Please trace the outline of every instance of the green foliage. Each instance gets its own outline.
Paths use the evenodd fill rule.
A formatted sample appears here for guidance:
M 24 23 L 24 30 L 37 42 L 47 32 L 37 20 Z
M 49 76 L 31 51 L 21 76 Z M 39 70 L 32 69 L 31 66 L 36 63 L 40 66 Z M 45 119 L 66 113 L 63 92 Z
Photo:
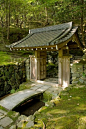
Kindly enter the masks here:
M 27 29 L 23 28 L 21 29 L 17 27 L 17 28 L 12 27 L 11 29 L 10 27 L 10 35 L 9 33 L 10 38 L 9 36 L 10 43 L 13 43 L 20 40 L 25 37 L 28 33 L 28 29 L 26 28 Z
M 25 82 L 21 84 L 20 85 L 18 84 L 19 87 L 17 87 L 16 89 L 14 88 L 11 91 L 10 93 L 15 93 L 19 91 L 21 91 L 26 89 L 30 89 L 32 87 L 30 86 L 30 82 L 28 82 L 29 84 L 28 85 L 26 85 L 27 82 Z M 17 84 L 16 85 L 17 85 Z
M 47 77 L 56 77 L 58 72 L 58 64 L 48 63 L 47 66 Z
M 12 94 L 16 92 L 15 89 L 12 89 L 10 93 Z
M 52 94 L 49 93 L 51 92 L 47 92 L 46 94 L 46 91 L 43 95 L 43 101 L 46 102 L 51 100 L 52 98 Z
M 6 2 L 6 0 L 2 2 L 2 0 L 0 2 L 0 18 L 1 16 L 0 22 L 0 26 L 3 33 L 2 34 L 0 39 L 3 44 L 3 39 L 5 40 L 6 38 L 9 39 L 9 42 L 12 43 L 17 41 L 24 37 L 26 34 L 26 33 L 28 34 L 29 29 L 41 27 L 51 25 L 67 22 L 72 21 L 77 25 L 80 26 L 79 31 L 79 33 L 83 35 L 85 38 L 85 31 L 86 29 L 84 25 L 85 25 L 86 7 L 86 1 L 84 0 L 75 0 L 77 1 L 71 0 L 34 0 L 7 0 Z M 82 29 L 83 27 L 83 31 L 82 33 Z

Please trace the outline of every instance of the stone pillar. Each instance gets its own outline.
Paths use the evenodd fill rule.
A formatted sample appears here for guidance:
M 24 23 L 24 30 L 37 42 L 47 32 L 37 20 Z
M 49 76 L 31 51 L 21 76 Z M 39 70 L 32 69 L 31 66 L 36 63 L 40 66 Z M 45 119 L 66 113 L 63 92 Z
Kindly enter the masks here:
M 30 80 L 30 61 L 29 57 L 26 61 L 26 79 L 29 80 Z

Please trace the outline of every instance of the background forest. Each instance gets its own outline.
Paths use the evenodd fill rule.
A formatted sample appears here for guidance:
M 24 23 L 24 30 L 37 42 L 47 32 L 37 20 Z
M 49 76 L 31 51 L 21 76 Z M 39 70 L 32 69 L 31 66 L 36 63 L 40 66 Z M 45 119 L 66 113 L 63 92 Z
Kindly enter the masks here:
M 79 32 L 80 38 L 83 44 L 85 45 L 86 39 L 86 33 L 85 35 L 86 29 L 86 0 L 0 0 L 0 46 L 2 46 L 2 47 L 7 44 L 15 42 L 21 39 L 27 35 L 29 30 L 29 29 L 41 27 L 45 27 L 46 26 L 59 24 L 72 21 L 74 25 L 79 26 Z

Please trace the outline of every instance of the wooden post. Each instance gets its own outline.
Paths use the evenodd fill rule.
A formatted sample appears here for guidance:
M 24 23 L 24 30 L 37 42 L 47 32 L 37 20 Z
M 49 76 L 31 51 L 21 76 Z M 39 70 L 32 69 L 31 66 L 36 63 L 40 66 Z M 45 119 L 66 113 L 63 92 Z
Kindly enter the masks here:
M 46 51 L 41 51 L 40 54 L 40 60 L 41 58 L 40 67 L 40 79 L 45 79 L 46 77 Z
M 29 56 L 30 58 L 30 80 L 36 80 L 36 69 L 35 60 L 35 56 L 31 55 Z
M 68 86 L 70 82 L 70 60 L 69 56 L 64 56 L 63 59 L 63 85 L 64 87 L 68 87 Z
M 27 59 L 26 62 L 26 76 L 27 80 L 30 80 L 30 68 L 29 70 L 30 66 L 30 59 Z
M 35 80 L 45 79 L 46 77 L 46 52 L 44 51 L 35 51 L 35 56 L 30 56 L 30 80 L 34 80 L 37 81 Z
M 40 51 L 35 51 L 35 55 L 36 65 L 36 80 L 40 80 Z
M 58 75 L 58 83 L 59 85 L 64 87 L 68 87 L 68 86 L 70 82 L 70 58 L 69 51 L 68 47 L 63 47 L 63 48 L 59 50 L 59 59 L 58 70 L 59 68 L 58 72 L 59 70 Z
M 36 76 L 37 78 L 36 79 L 38 80 L 46 78 L 46 51 L 35 51 L 35 58 L 37 63 L 36 64 Z
M 58 83 L 61 87 L 63 83 L 62 81 L 63 79 L 63 74 L 62 76 L 63 72 L 62 73 L 63 69 L 62 71 L 63 67 L 62 60 L 64 59 L 60 58 L 59 58 L 58 71 Z

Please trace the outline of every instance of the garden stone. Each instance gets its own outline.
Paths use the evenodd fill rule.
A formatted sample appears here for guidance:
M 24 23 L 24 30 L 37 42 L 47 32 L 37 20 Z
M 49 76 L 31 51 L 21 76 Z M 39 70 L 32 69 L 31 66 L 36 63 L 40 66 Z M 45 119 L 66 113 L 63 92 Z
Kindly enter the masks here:
M 79 77 L 79 73 L 73 73 L 73 75 L 71 76 L 75 77 Z
M 22 115 L 18 117 L 18 121 L 16 122 L 22 121 L 26 121 L 27 119 L 28 118 L 24 115 Z
M 7 112 L 4 111 L 0 109 L 0 119 L 1 119 L 6 116 Z
M 4 117 L 6 116 L 1 113 L 0 114 L 0 119 L 2 119 Z
M 4 129 L 1 125 L 0 128 L 0 129 Z
M 84 81 L 84 84 L 86 84 L 86 81 Z
M 32 115 L 31 114 L 28 118 L 28 120 L 30 120 L 34 121 L 34 116 Z
M 0 113 L 5 114 L 3 115 L 7 115 L 7 112 L 3 110 L 0 109 Z
M 33 126 L 34 126 L 34 122 L 33 121 L 29 121 L 26 125 L 26 127 L 27 129 Z
M 85 67 L 84 73 L 86 74 L 86 69 Z
M 84 67 L 86 67 L 86 64 L 84 64 Z
M 2 127 L 6 127 L 12 123 L 14 121 L 10 118 L 8 117 L 6 117 L 0 120 L 0 124 Z
M 78 85 L 79 88 L 81 88 L 85 87 L 85 85 Z
M 49 92 L 53 92 L 54 90 L 54 88 L 51 88 L 47 91 Z M 45 92 L 47 92 L 46 90 Z
M 54 107 L 54 103 L 52 101 L 50 102 L 51 101 L 45 103 L 46 108 L 47 107 Z
M 73 80 L 77 78 L 73 76 L 72 79 Z
M 52 95 L 52 99 L 55 99 L 56 98 L 58 94 L 53 92 Z
M 12 125 L 9 129 L 16 129 L 16 125 Z
M 14 118 L 18 117 L 20 115 L 19 112 L 13 112 L 13 114 L 11 116 Z
M 74 81 L 73 79 L 72 84 L 77 84 L 78 82 L 79 81 Z
M 63 96 L 68 95 L 70 94 L 67 92 L 62 92 L 61 95 L 65 95 Z
M 34 116 L 40 113 L 37 111 L 34 113 Z
M 86 77 L 83 76 L 82 79 L 84 81 L 86 81 Z
M 85 82 L 81 79 L 78 80 L 82 83 Z
M 17 123 L 17 127 L 18 129 L 22 129 L 26 122 L 25 121 L 21 121 Z

